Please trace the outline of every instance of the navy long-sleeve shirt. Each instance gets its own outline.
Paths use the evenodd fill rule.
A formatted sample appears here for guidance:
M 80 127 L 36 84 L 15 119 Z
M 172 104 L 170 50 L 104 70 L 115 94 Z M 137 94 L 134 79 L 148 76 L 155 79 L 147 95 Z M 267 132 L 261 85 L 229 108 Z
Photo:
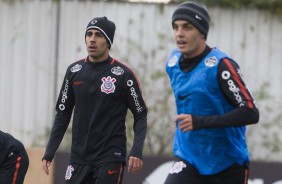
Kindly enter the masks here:
M 104 62 L 90 62 L 88 58 L 75 62 L 68 67 L 56 106 L 57 113 L 43 160 L 44 159 L 51 161 L 62 139 L 72 117 L 73 118 L 72 131 L 72 145 L 70 162 L 81 164 L 99 164 L 107 162 L 121 161 L 125 161 L 126 155 L 126 133 L 125 120 L 128 108 L 133 113 L 134 119 L 134 139 L 133 146 L 130 152 L 130 156 L 134 156 L 142 158 L 142 153 L 147 127 L 147 108 L 143 99 L 137 78 L 134 74 L 128 67 L 112 58 L 108 57 Z

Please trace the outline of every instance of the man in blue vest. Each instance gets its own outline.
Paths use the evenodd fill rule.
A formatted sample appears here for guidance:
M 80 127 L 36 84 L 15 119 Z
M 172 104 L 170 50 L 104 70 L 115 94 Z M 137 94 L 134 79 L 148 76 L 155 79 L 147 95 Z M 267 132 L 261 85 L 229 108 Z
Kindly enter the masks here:
M 209 47 L 206 43 L 210 20 L 209 14 L 205 5 L 192 1 L 188 1 L 177 6 L 172 16 L 172 25 L 174 37 L 177 48 L 173 50 L 166 63 L 166 69 L 175 98 L 177 110 L 176 123 L 176 128 L 173 146 L 173 150 L 176 160 L 170 171 L 166 179 L 165 184 L 242 184 L 247 183 L 249 169 L 248 164 L 250 160 L 245 137 L 246 125 L 255 124 L 259 121 L 259 112 L 252 96 L 244 81 L 239 67 L 237 63 L 227 55 L 218 49 Z

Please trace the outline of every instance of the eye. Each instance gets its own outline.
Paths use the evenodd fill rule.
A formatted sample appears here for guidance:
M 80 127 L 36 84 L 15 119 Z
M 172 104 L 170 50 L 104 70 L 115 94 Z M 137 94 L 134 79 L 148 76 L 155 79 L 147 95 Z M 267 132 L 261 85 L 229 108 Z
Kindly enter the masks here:
M 172 27 L 175 32 L 178 28 L 179 27 L 175 24 L 173 24 Z
M 186 24 L 183 26 L 183 30 L 184 29 L 188 31 L 192 30 L 193 28 L 194 27 L 190 24 Z
M 89 37 L 90 37 L 94 34 L 91 32 L 86 32 L 86 36 Z
M 104 36 L 103 33 L 99 32 L 98 31 L 95 35 L 98 37 L 103 37 Z

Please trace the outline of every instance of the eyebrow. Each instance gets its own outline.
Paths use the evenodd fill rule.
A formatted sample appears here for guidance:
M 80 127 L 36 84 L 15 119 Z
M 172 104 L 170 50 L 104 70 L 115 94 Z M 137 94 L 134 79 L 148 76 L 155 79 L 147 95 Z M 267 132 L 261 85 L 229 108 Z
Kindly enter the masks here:
M 86 32 L 87 33 L 100 34 L 101 33 L 102 35 L 102 32 L 98 30 L 94 29 L 91 29 Z

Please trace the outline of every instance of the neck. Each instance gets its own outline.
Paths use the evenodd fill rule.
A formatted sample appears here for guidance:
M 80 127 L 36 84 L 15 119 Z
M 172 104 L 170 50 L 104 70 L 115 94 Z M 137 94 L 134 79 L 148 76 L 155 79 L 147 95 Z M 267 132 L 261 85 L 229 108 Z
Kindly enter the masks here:
M 104 55 L 100 57 L 94 57 L 90 55 L 88 57 L 90 62 L 102 62 L 106 60 L 109 56 L 107 53 L 106 55 Z
M 197 57 L 198 56 L 202 53 L 203 53 L 206 47 L 207 46 L 205 41 L 204 41 L 200 43 L 198 47 L 191 52 L 189 53 L 183 53 L 184 57 L 188 59 L 191 58 Z

